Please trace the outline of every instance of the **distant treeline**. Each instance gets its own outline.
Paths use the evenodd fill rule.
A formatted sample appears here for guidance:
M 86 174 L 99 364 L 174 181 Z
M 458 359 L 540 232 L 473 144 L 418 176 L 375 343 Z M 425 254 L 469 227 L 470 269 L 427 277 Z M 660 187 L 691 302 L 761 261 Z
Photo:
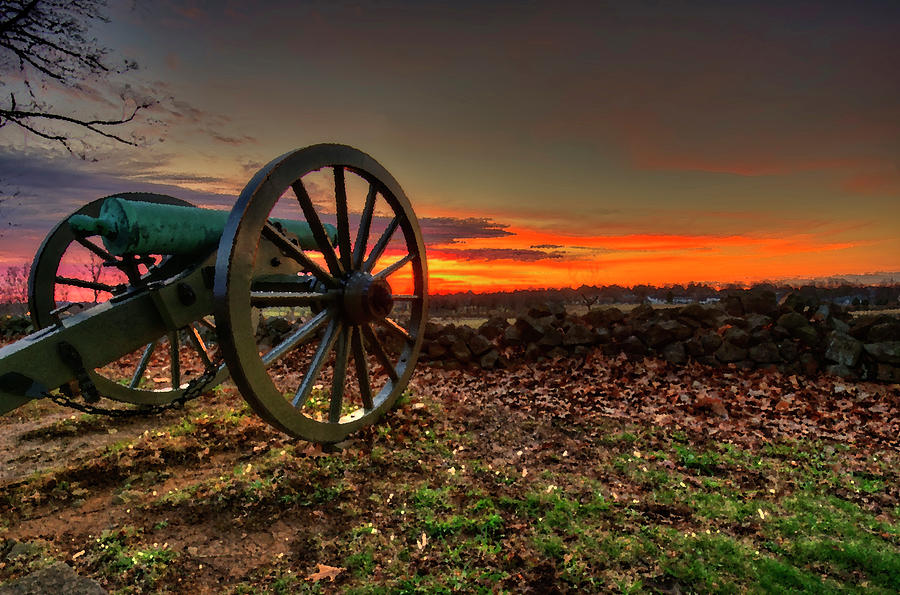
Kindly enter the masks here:
M 570 304 L 582 304 L 589 307 L 614 304 L 637 304 L 642 302 L 680 304 L 719 301 L 729 295 L 749 291 L 773 291 L 778 299 L 789 293 L 797 294 L 812 301 L 837 303 L 846 306 L 896 306 L 900 297 L 900 284 L 869 286 L 856 286 L 847 284 L 835 286 L 806 285 L 798 287 L 768 283 L 758 284 L 748 288 L 738 286 L 712 287 L 706 284 L 686 284 L 661 287 L 642 285 L 627 287 L 617 285 L 603 286 L 583 286 L 576 288 L 519 290 L 507 292 L 477 293 L 470 292 L 430 296 L 432 313 L 438 315 L 442 309 L 458 313 L 467 311 L 478 312 L 486 310 L 508 310 L 515 313 L 536 303 L 555 302 Z

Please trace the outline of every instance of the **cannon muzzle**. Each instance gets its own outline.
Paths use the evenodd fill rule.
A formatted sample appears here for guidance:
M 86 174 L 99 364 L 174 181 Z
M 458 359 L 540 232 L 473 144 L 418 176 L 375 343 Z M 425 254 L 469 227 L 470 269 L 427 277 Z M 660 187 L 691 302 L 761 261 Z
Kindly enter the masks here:
M 135 254 L 140 255 L 149 254 L 185 255 L 198 253 L 215 247 L 221 237 L 230 213 L 226 211 L 113 198 L 109 198 L 103 204 L 98 218 L 75 214 L 69 220 L 70 227 L 78 233 L 100 235 L 107 250 L 114 255 Z M 319 250 L 308 223 L 304 221 L 272 218 L 272 222 L 281 226 L 284 231 L 297 237 L 303 250 Z M 335 226 L 324 224 L 325 230 L 333 247 L 337 243 L 337 232 Z

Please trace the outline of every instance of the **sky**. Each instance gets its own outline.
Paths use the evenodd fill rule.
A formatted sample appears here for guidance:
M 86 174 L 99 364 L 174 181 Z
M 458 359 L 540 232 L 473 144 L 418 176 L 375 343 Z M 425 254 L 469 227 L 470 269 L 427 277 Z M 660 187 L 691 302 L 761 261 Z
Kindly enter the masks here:
M 321 142 L 346 143 L 370 153 L 390 171 L 408 194 L 425 233 L 432 292 L 614 284 L 726 283 L 900 271 L 900 2 L 659 2 L 439 2 L 159 1 L 151 3 L 109 2 L 108 21 L 91 28 L 101 44 L 140 64 L 136 71 L 86 83 L 81 90 L 45 90 L 54 105 L 82 116 L 120 116 L 145 96 L 159 101 L 124 129 L 143 138 L 138 148 L 94 142 L 85 161 L 12 126 L 0 127 L 0 190 L 17 194 L 0 205 L 0 266 L 28 261 L 53 223 L 91 199 L 126 190 L 162 192 L 205 206 L 228 208 L 255 172 L 269 160 L 289 150 Z

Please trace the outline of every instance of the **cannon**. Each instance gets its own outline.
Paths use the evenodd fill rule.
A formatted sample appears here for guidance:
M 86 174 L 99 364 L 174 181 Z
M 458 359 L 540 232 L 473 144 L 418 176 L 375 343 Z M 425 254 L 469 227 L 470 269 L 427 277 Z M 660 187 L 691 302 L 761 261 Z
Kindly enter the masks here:
M 146 413 L 182 404 L 230 378 L 255 412 L 274 427 L 293 436 L 320 443 L 335 443 L 384 414 L 407 388 L 421 348 L 428 305 L 426 253 L 418 222 L 406 195 L 388 171 L 366 153 L 345 145 L 321 144 L 287 153 L 266 164 L 246 185 L 230 212 L 199 208 L 172 196 L 144 193 L 117 194 L 88 203 L 53 228 L 37 251 L 28 280 L 28 304 L 36 332 L 0 349 L 0 415 L 38 398 L 48 398 L 83 411 L 119 414 Z M 100 408 L 101 398 L 128 404 L 111 409 Z

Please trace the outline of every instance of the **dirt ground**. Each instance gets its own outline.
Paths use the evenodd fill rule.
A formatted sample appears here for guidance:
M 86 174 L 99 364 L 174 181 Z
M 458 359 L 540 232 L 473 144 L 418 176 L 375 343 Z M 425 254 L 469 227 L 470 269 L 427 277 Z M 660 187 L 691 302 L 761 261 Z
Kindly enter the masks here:
M 661 432 L 685 433 L 688 446 L 714 440 L 748 449 L 784 440 L 841 440 L 896 461 L 899 387 L 699 369 L 676 370 L 656 361 L 634 362 L 594 354 L 584 358 L 546 362 L 521 369 L 474 374 L 419 367 L 411 385 L 411 395 L 380 423 L 328 449 L 286 437 L 254 416 L 230 384 L 178 410 L 151 417 L 113 419 L 79 414 L 44 400 L 33 402 L 0 418 L 0 542 L 26 544 L 25 555 L 0 561 L 0 581 L 16 578 L 53 560 L 62 560 L 111 591 L 207 593 L 368 591 L 375 584 L 390 592 L 416 592 L 405 581 L 446 572 L 441 586 L 461 572 L 462 590 L 555 591 L 581 588 L 560 570 L 566 558 L 560 554 L 559 568 L 531 552 L 535 545 L 518 534 L 531 530 L 514 516 L 494 515 L 506 525 L 497 549 L 478 554 L 481 566 L 507 568 L 500 578 L 453 569 L 452 553 L 430 554 L 429 540 L 452 540 L 455 529 L 432 524 L 451 511 L 478 510 L 476 496 L 503 490 L 509 501 L 526 502 L 539 480 L 541 498 L 558 488 L 576 490 L 587 477 L 618 498 L 638 501 L 648 489 L 604 465 L 637 449 L 628 439 L 610 441 L 609 436 Z M 622 564 L 615 574 L 649 592 L 660 565 Z M 683 507 L 641 509 L 642 513 L 664 525 L 691 529 Z M 896 526 L 896 470 L 894 466 L 877 512 Z M 541 461 L 531 473 L 519 462 L 531 453 Z M 469 483 L 433 484 L 437 476 L 459 482 L 471 472 Z M 734 473 L 757 481 L 752 471 Z M 587 589 L 606 591 L 602 581 Z

